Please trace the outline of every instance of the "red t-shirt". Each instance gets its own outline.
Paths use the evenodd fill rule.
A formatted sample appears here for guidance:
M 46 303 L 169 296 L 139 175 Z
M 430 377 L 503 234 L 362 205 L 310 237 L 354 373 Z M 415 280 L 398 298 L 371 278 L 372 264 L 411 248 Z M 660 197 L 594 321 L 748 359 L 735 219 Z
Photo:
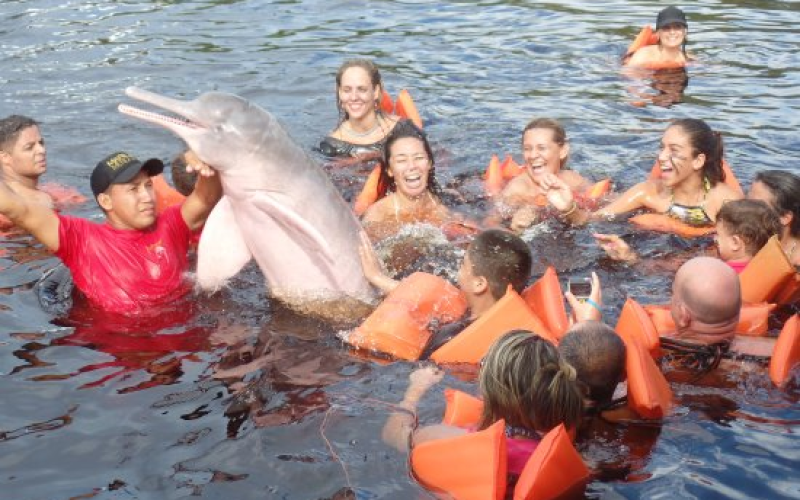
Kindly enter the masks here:
M 189 229 L 182 217 L 179 206 L 173 206 L 164 211 L 157 219 L 153 227 L 145 231 L 115 229 L 106 223 L 98 224 L 81 218 L 59 215 L 59 250 L 55 253 L 71 271 L 76 286 L 94 305 L 108 312 L 131 314 L 147 313 L 149 309 L 180 298 L 189 291 L 190 285 L 184 276 L 187 266 L 187 253 L 193 232 Z

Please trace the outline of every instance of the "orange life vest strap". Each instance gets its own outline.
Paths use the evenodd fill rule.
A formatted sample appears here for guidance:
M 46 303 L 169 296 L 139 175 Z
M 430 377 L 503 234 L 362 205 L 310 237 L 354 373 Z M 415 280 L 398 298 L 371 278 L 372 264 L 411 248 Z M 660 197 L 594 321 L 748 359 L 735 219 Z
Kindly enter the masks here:
M 750 261 L 745 268 L 739 275 L 741 287 L 742 300 L 749 303 L 766 302 L 774 302 L 778 295 L 782 290 L 796 274 L 795 268 L 786 256 L 778 238 L 775 234 Z
M 557 273 L 553 267 L 548 267 L 542 277 L 525 290 L 521 295 L 536 315 L 542 319 L 546 327 L 559 340 L 565 333 L 569 325 L 561 287 Z
M 551 342 L 556 343 L 556 338 L 522 298 L 509 286 L 507 293 L 487 311 L 461 332 L 433 353 L 430 358 L 438 363 L 470 363 L 477 364 L 488 351 L 493 342 L 510 330 L 519 329 L 529 330 L 545 338 Z
M 632 43 L 631 43 L 626 52 L 625 57 L 627 57 L 631 55 L 641 48 L 648 45 L 654 45 L 658 43 L 658 38 L 656 33 L 652 29 L 650 25 L 645 25 L 640 31 Z
M 631 298 L 628 298 L 622 308 L 615 330 L 623 339 L 626 343 L 631 340 L 638 340 L 647 350 L 654 359 L 658 359 L 662 356 L 660 344 L 659 332 L 654 324 L 645 307 L 643 307 L 637 302 Z
M 369 207 L 379 199 L 382 195 L 379 191 L 380 175 L 381 170 L 380 165 L 376 165 L 370 173 L 366 180 L 361 192 L 357 197 L 354 204 L 354 211 L 356 215 L 360 217 Z
M 442 278 L 425 273 L 417 272 L 407 277 L 394 289 L 365 321 L 345 338 L 346 342 L 360 349 L 376 350 L 404 360 L 417 360 L 424 349 L 431 335 L 427 325 L 435 318 L 442 323 L 453 322 L 465 313 L 467 307 L 466 300 L 457 288 Z
M 668 413 L 673 405 L 671 388 L 653 358 L 654 353 L 660 357 L 660 344 L 655 327 L 642 307 L 635 301 L 629 298 L 624 305 L 616 330 L 626 344 L 626 367 L 628 382 L 628 405 L 644 419 L 661 419 Z
M 526 464 L 515 487 L 513 500 L 547 500 L 559 498 L 568 493 L 573 493 L 576 489 L 584 487 L 589 476 L 589 472 L 581 457 L 575 449 L 568 432 L 562 423 L 545 435 Z
M 182 203 L 186 199 L 183 195 L 167 183 L 166 179 L 164 177 L 162 173 L 151 178 L 152 179 L 156 205 L 156 211 L 159 215 L 168 207 Z
M 485 430 L 451 438 L 439 439 L 418 444 L 411 450 L 411 468 L 418 481 L 427 488 L 434 491 L 447 493 L 458 500 L 472 500 L 503 499 L 507 488 L 507 467 L 505 423 L 502 419 Z
M 472 426 L 477 426 L 480 420 L 484 405 L 482 400 L 466 393 L 450 388 L 446 388 L 444 392 L 446 404 L 445 413 L 441 423 L 465 428 Z
M 786 322 L 775 344 L 769 366 L 769 375 L 774 384 L 779 387 L 783 387 L 786 383 L 793 368 L 800 364 L 800 315 L 795 314 Z
M 387 114 L 394 114 L 394 104 L 388 92 L 384 89 L 382 89 L 382 93 L 380 102 L 380 106 L 381 110 Z
M 406 89 L 402 89 L 398 95 L 395 104 L 395 113 L 399 116 L 411 120 L 415 125 L 421 129 L 423 128 L 423 123 L 416 106 L 410 94 Z
M 800 273 L 796 272 L 793 278 L 788 280 L 787 281 L 775 300 L 778 305 L 791 304 L 800 301 Z

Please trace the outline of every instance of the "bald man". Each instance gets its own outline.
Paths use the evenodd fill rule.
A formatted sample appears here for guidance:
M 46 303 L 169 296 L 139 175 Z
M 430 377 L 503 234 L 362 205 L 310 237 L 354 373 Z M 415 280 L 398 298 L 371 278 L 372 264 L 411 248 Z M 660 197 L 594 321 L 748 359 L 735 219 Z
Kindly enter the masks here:
M 742 354 L 767 357 L 771 355 L 775 339 L 738 336 L 735 333 L 742 304 L 739 277 L 732 268 L 717 258 L 703 256 L 691 259 L 680 267 L 673 282 L 671 305 L 671 314 L 676 326 L 675 334 L 662 338 L 667 341 L 672 339 L 696 345 L 709 346 L 720 346 Z

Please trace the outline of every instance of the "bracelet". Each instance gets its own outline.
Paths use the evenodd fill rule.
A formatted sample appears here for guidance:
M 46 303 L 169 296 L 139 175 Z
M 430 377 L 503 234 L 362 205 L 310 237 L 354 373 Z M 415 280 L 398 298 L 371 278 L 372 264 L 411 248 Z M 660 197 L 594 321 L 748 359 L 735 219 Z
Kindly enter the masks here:
M 578 206 L 577 202 L 573 200 L 573 203 L 570 209 L 564 212 L 561 212 L 560 215 L 562 217 L 567 217 L 574 213 L 577 209 L 578 211 Z
M 590 298 L 587 298 L 583 301 L 593 307 L 602 315 L 602 311 L 600 306 L 594 300 Z

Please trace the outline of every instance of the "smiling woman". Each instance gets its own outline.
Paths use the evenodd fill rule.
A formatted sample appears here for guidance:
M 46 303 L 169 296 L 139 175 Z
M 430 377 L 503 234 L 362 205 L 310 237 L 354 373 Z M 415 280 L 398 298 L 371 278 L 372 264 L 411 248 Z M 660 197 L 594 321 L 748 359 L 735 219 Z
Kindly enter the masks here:
M 624 65 L 632 67 L 642 67 L 650 69 L 658 69 L 684 67 L 691 59 L 685 48 L 688 30 L 688 24 L 684 13 L 680 8 L 669 6 L 658 13 L 656 25 L 656 43 L 652 45 L 646 45 L 634 51 L 630 50 L 624 59 Z
M 451 217 L 450 212 L 439 198 L 439 187 L 435 180 L 435 174 L 433 154 L 425 134 L 412 123 L 405 121 L 397 125 L 387 138 L 379 179 L 379 191 L 390 193 L 370 206 L 363 216 L 363 224 L 370 236 L 381 238 L 395 232 L 400 225 L 410 223 L 431 223 L 437 225 L 444 223 Z
M 339 124 L 320 144 L 320 151 L 328 157 L 374 155 L 382 151 L 385 139 L 397 123 L 397 118 L 386 114 L 381 110 L 380 101 L 384 90 L 379 70 L 371 61 L 360 59 L 353 59 L 344 62 L 337 72 L 336 79 L 336 96 L 339 113 Z
M 728 200 L 741 198 L 742 194 L 725 184 L 725 174 L 722 164 L 723 152 L 722 139 L 718 132 L 713 131 L 702 119 L 680 119 L 672 123 L 664 133 L 658 158 L 660 178 L 647 180 L 632 187 L 608 205 L 593 213 L 581 209 L 576 205 L 570 189 L 564 182 L 552 175 L 543 179 L 542 183 L 545 187 L 549 201 L 562 212 L 565 219 L 573 223 L 582 223 L 593 218 L 607 218 L 641 209 L 645 209 L 668 216 L 691 226 L 702 227 L 712 226 L 723 203 Z

